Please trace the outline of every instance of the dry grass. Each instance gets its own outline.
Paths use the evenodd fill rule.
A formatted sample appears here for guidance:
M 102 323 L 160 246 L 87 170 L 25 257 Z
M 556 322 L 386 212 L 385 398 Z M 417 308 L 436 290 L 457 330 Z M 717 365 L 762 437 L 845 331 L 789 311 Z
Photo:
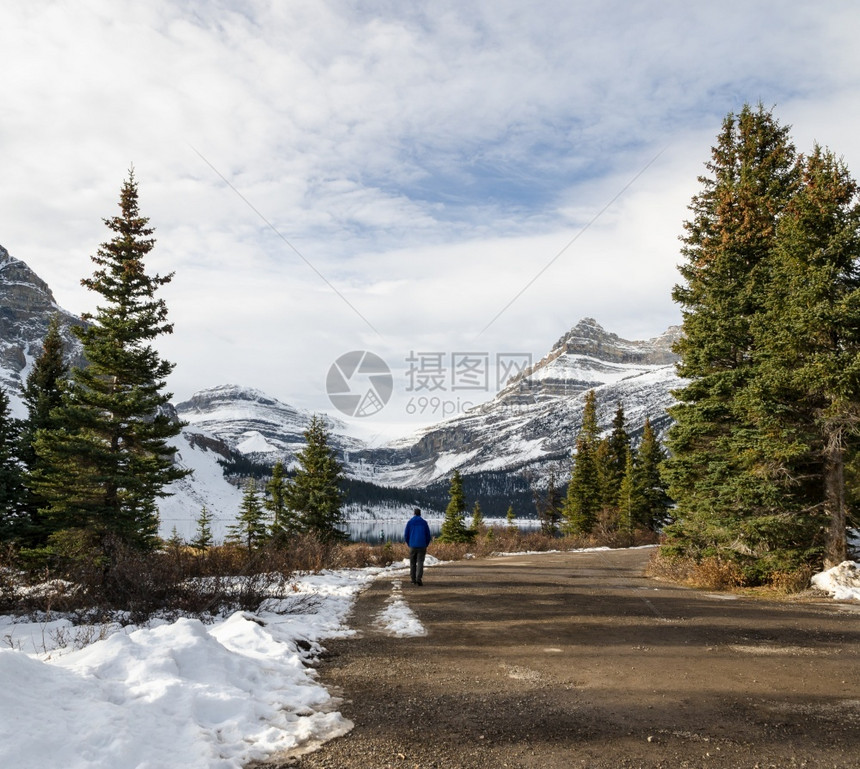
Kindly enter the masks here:
M 705 558 L 698 561 L 687 558 L 670 558 L 665 556 L 658 550 L 652 557 L 646 572 L 648 576 L 693 587 L 712 590 L 731 590 L 745 585 L 745 579 L 742 570 L 733 562 L 714 557 Z
M 654 578 L 701 589 L 729 591 L 743 589 L 751 594 L 771 595 L 776 594 L 787 595 L 802 592 L 808 588 L 814 571 L 810 566 L 803 566 L 796 569 L 774 572 L 770 574 L 766 584 L 752 586 L 740 566 L 735 562 L 715 557 L 710 557 L 697 560 L 691 558 L 667 557 L 658 550 L 651 558 L 647 571 L 647 575 Z

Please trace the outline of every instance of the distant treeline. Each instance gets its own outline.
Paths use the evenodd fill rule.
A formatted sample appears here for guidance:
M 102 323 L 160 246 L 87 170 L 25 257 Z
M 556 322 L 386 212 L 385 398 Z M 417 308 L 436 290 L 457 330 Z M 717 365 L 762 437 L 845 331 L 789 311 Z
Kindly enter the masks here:
M 464 494 L 470 509 L 478 502 L 485 516 L 503 518 L 511 505 L 517 517 L 532 518 L 537 516 L 532 490 L 526 480 L 521 477 L 499 471 L 463 475 Z M 341 483 L 345 504 L 373 507 L 378 506 L 416 506 L 423 509 L 443 512 L 448 504 L 450 479 L 446 478 L 422 488 L 401 488 L 377 484 L 369 481 L 347 478 Z M 237 480 L 251 477 L 264 482 L 271 476 L 272 469 L 269 464 L 235 453 L 221 463 L 226 475 Z

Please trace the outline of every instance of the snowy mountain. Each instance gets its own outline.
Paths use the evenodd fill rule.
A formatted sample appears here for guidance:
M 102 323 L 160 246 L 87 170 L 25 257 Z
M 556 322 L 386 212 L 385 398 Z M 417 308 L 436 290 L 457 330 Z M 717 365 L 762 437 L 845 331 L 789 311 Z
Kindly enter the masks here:
M 601 429 L 608 429 L 618 403 L 623 403 L 630 433 L 637 434 L 647 415 L 659 431 L 670 423 L 665 410 L 673 401 L 671 391 L 680 385 L 671 346 L 680 331 L 676 326 L 651 341 L 628 341 L 604 330 L 595 320 L 585 318 L 559 340 L 544 358 L 512 379 L 492 401 L 379 448 L 370 448 L 349 434 L 345 423 L 328 417 L 332 445 L 342 453 L 348 476 L 380 485 L 433 491 L 457 468 L 474 483 L 519 483 L 519 493 L 528 496 L 528 485 L 545 477 L 552 468 L 563 478 L 569 469 L 571 450 L 581 423 L 585 392 L 595 389 Z M 181 535 L 190 538 L 203 505 L 215 515 L 216 537 L 235 516 L 242 492 L 224 478 L 223 463 L 239 455 L 259 464 L 273 464 L 279 458 L 290 462 L 304 445 L 303 433 L 312 415 L 250 388 L 226 384 L 200 391 L 176 406 L 177 417 L 187 424 L 175 441 L 179 466 L 194 469 L 194 475 L 172 486 L 173 495 L 160 502 L 163 536 L 175 526 Z M 23 416 L 19 389 L 39 351 L 52 314 L 59 312 L 73 363 L 82 365 L 80 345 L 69 332 L 69 326 L 82 321 L 57 306 L 48 286 L 25 265 L 0 247 L 0 383 L 7 388 L 18 416 Z M 509 488 L 496 494 L 511 494 Z
M 52 316 L 58 313 L 67 352 L 74 363 L 81 363 L 81 344 L 69 329 L 73 325 L 82 325 L 80 320 L 58 306 L 48 285 L 23 262 L 11 256 L 6 249 L 0 246 L 0 386 L 4 387 L 9 396 L 14 415 L 21 418 L 26 414 L 19 394 L 33 362 L 39 355 Z
M 217 437 L 232 450 L 261 462 L 273 464 L 278 458 L 290 460 L 306 445 L 303 434 L 312 417 L 310 413 L 283 403 L 257 390 L 236 385 L 222 385 L 197 392 L 188 400 L 176 405 L 178 416 L 188 424 L 188 430 Z M 362 447 L 358 440 L 345 435 L 345 426 L 338 420 L 327 418 L 333 446 L 342 451 L 349 451 Z
M 542 477 L 551 466 L 566 472 L 576 435 L 581 425 L 585 395 L 590 389 L 595 391 L 601 430 L 608 430 L 618 404 L 623 404 L 630 433 L 640 433 L 647 415 L 656 429 L 663 430 L 670 422 L 664 410 L 674 401 L 670 392 L 682 383 L 675 373 L 676 356 L 670 350 L 681 329 L 673 326 L 662 335 L 648 341 L 628 341 L 604 330 L 594 319 L 585 318 L 560 339 L 542 360 L 513 379 L 493 400 L 439 424 L 424 429 L 387 447 L 350 454 L 348 470 L 356 477 L 386 485 L 425 486 L 447 478 L 455 468 L 465 475 L 500 471 Z

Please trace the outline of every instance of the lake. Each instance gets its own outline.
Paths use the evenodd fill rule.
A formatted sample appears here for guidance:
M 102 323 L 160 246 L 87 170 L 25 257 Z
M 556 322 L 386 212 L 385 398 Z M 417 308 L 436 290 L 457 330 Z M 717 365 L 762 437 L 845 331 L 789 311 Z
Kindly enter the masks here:
M 408 517 L 405 517 L 401 520 L 373 520 L 347 521 L 344 530 L 349 536 L 351 542 L 367 542 L 373 544 L 381 543 L 386 541 L 403 542 L 403 534 Z M 540 522 L 535 519 L 524 519 L 516 521 L 518 527 L 524 531 L 534 531 L 540 529 Z M 431 533 L 435 538 L 439 534 L 443 518 L 426 518 Z M 507 521 L 497 521 L 487 521 L 487 525 L 505 526 Z M 467 525 L 471 522 L 467 520 Z

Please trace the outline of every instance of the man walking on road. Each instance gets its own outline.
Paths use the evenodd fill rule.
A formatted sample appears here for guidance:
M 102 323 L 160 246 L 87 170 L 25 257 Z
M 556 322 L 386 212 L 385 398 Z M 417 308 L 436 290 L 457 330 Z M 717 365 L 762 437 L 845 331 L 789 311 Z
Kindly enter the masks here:
M 404 539 L 409 548 L 410 574 L 412 583 L 421 586 L 422 582 L 424 563 L 427 549 L 432 539 L 429 527 L 426 521 L 422 518 L 420 509 L 415 508 L 412 518 L 407 522 L 404 534 Z

